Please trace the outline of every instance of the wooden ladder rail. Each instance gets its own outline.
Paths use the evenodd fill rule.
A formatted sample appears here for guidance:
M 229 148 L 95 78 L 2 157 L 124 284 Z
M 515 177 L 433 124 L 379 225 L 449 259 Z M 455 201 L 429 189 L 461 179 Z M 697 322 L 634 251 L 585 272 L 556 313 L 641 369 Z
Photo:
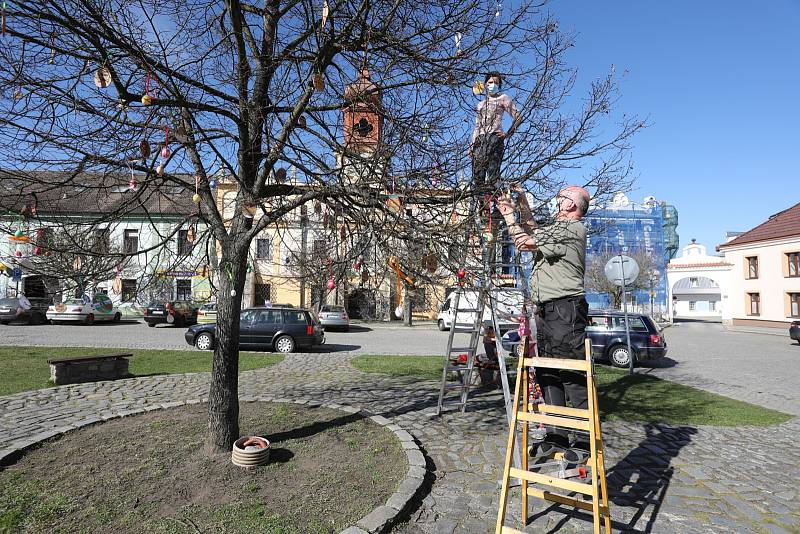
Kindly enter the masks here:
M 591 341 L 587 338 L 585 344 L 585 360 L 532 357 L 520 358 L 518 363 L 517 380 L 514 391 L 512 419 L 509 430 L 495 534 L 523 534 L 518 530 L 505 526 L 506 511 L 511 477 L 522 480 L 521 496 L 522 503 L 522 526 L 528 525 L 528 496 L 592 512 L 594 534 L 601 534 L 601 519 L 604 533 L 611 533 L 611 522 L 604 462 L 604 450 L 598 400 L 591 354 Z M 528 470 L 527 436 L 529 423 L 540 423 L 589 432 L 590 456 L 587 464 L 591 469 L 591 484 L 586 484 Z M 528 406 L 529 367 L 561 369 L 585 372 L 587 377 L 588 409 L 579 409 L 541 404 Z M 522 452 L 522 468 L 514 468 L 512 463 L 517 423 L 522 423 L 520 445 Z M 589 496 L 590 500 L 529 486 L 529 484 L 536 484 L 558 489 L 568 493 L 577 493 Z M 528 337 L 524 341 L 524 354 L 528 354 L 529 341 Z

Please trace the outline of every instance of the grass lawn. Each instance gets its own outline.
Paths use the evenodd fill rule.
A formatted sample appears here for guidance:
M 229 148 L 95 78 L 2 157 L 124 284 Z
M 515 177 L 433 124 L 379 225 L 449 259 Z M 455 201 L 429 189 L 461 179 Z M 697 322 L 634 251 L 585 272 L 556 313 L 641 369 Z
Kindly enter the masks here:
M 0 397 L 22 391 L 45 388 L 53 385 L 49 381 L 50 372 L 47 359 L 59 357 L 85 356 L 101 354 L 130 353 L 134 355 L 130 360 L 130 374 L 137 376 L 194 372 L 207 372 L 211 370 L 212 353 L 203 351 L 149 350 L 69 347 L 0 347 Z M 240 372 L 269 366 L 282 361 L 283 355 L 255 352 L 241 352 L 240 357 Z
M 603 419 L 667 423 L 672 424 L 725 426 L 766 426 L 785 422 L 793 416 L 648 375 L 638 374 L 629 377 L 626 371 L 598 365 L 597 370 L 598 395 Z M 400 356 L 366 355 L 354 358 L 352 362 L 355 367 L 365 372 L 439 380 L 442 372 L 442 356 Z

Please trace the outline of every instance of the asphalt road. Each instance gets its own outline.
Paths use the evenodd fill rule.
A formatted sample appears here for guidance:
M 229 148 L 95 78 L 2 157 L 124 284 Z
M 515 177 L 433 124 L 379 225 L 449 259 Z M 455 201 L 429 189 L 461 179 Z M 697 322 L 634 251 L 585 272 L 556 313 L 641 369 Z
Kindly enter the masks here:
M 800 410 L 800 346 L 785 335 L 769 335 L 727 331 L 719 323 L 683 322 L 664 330 L 669 348 L 667 357 L 652 366 L 636 368 L 639 373 L 649 373 L 731 397 L 798 415 Z M 6 346 L 86 346 L 116 348 L 136 348 L 196 350 L 186 344 L 183 338 L 184 329 L 163 325 L 150 329 L 142 322 L 124 322 L 119 324 L 19 326 L 15 325 L 0 326 L 0 342 Z M 352 325 L 350 332 L 326 331 L 326 344 L 316 352 L 343 352 L 363 354 L 435 355 L 443 353 L 447 340 L 447 333 L 438 331 L 434 324 L 426 323 L 409 328 L 395 323 Z

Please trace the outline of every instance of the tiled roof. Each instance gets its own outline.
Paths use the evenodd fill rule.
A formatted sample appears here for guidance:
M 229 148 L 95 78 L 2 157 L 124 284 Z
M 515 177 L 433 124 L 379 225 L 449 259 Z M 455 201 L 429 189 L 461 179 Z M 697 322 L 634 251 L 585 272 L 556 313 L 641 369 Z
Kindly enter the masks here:
M 740 235 L 734 239 L 726 243 L 719 245 L 718 249 L 739 245 L 759 242 L 787 237 L 800 236 L 800 203 L 793 206 L 770 217 L 767 221 Z
M 96 215 L 101 214 L 113 214 L 117 216 L 148 216 L 157 215 L 185 216 L 197 211 L 192 199 L 193 191 L 178 186 L 159 184 L 149 184 L 134 191 L 128 188 L 129 176 L 116 176 L 97 173 L 85 173 L 75 177 L 68 174 L 51 171 L 20 174 L 0 170 L 0 212 L 20 213 L 33 200 L 38 216 L 76 214 Z M 145 176 L 136 176 L 141 185 Z

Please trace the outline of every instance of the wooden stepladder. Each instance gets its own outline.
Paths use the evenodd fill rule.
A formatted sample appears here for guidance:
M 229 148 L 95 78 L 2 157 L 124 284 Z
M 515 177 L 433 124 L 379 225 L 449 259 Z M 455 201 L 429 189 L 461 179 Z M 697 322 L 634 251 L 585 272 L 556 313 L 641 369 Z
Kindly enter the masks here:
M 592 512 L 594 533 L 600 534 L 602 516 L 605 533 L 611 533 L 611 522 L 604 466 L 604 452 L 597 396 L 591 353 L 591 341 L 586 339 L 586 360 L 533 357 L 519 358 L 517 380 L 514 392 L 512 419 L 509 430 L 496 528 L 496 533 L 523 534 L 518 530 L 505 526 L 506 509 L 511 478 L 521 479 L 522 520 L 523 528 L 528 522 L 528 496 Z M 583 469 L 571 470 L 580 472 L 579 477 L 570 476 L 562 470 L 561 475 L 536 473 L 537 463 L 529 467 L 528 456 L 528 427 L 530 423 L 542 423 L 589 433 L 590 453 Z M 528 404 L 529 367 L 561 369 L 585 372 L 587 376 L 588 409 L 579 409 L 541 404 Z M 517 439 L 517 423 L 521 426 L 520 444 L 522 460 L 521 469 L 512 465 L 514 445 Z M 523 354 L 528 354 L 530 339 L 525 337 Z M 583 483 L 580 478 L 591 479 Z

